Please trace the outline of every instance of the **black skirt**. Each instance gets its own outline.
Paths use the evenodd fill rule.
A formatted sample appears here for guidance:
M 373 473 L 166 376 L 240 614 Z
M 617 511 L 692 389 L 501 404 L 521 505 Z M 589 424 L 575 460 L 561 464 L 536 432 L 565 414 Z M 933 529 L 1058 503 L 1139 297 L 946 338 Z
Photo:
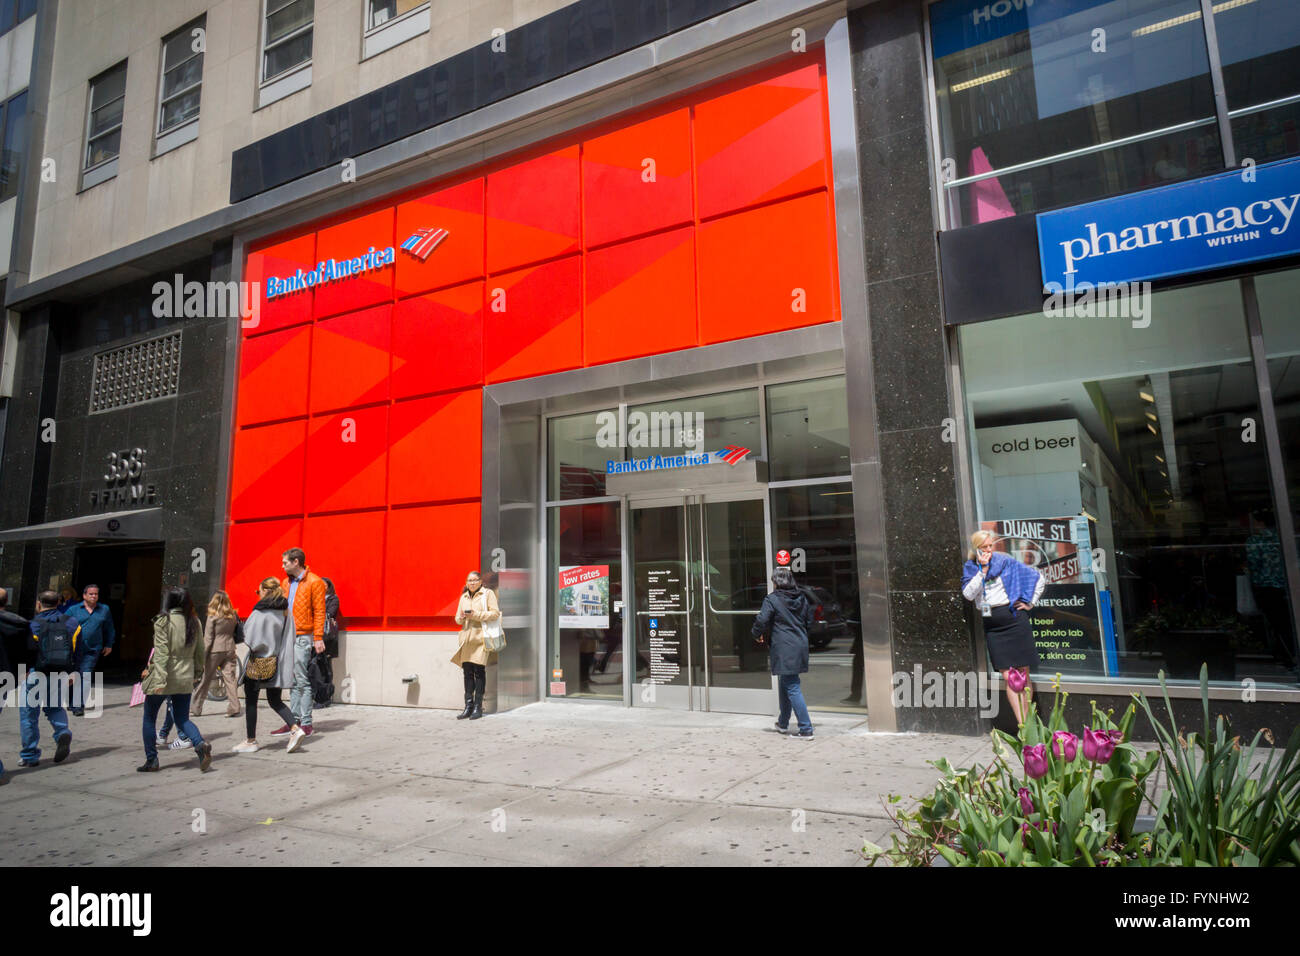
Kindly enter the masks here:
M 1009 604 L 992 607 L 992 616 L 983 619 L 986 641 L 993 668 L 1000 672 L 1013 668 L 1036 668 L 1039 662 L 1028 611 L 1018 610 L 1013 618 Z

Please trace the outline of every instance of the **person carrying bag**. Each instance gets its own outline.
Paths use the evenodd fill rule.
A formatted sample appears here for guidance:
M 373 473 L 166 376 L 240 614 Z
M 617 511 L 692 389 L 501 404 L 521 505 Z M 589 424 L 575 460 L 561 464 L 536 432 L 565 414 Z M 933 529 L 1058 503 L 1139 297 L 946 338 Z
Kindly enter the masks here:
M 474 571 L 467 576 L 466 585 L 459 599 L 455 620 L 461 627 L 459 648 L 450 660 L 463 668 L 465 693 L 465 710 L 456 718 L 476 720 L 482 717 L 482 703 L 486 682 L 486 668 L 489 653 L 495 652 L 489 646 L 485 629 L 494 623 L 492 643 L 497 647 L 504 647 L 504 636 L 500 629 L 501 615 L 495 594 L 483 585 L 479 573 Z

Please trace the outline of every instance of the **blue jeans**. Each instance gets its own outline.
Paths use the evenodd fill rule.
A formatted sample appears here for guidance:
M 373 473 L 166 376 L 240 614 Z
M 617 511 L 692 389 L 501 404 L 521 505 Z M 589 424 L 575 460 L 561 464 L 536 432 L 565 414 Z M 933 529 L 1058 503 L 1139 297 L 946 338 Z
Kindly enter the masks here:
M 165 704 L 169 705 L 175 716 L 180 733 L 193 742 L 196 748 L 204 742 L 200 732 L 189 718 L 190 693 L 168 695 L 147 695 L 143 707 L 143 720 L 142 733 L 146 757 L 150 762 L 157 759 L 156 727 L 157 715 Z
M 812 725 L 801 689 L 799 673 L 790 675 L 778 675 L 779 710 L 778 723 L 782 728 L 788 727 L 792 709 L 798 721 L 799 731 L 804 732 L 812 731 Z
M 163 724 L 157 733 L 164 738 L 169 735 L 170 731 L 175 725 L 175 717 L 172 706 L 171 699 L 167 698 L 166 712 Z M 178 732 L 178 739 L 190 739 L 182 732 Z
M 20 707 L 21 759 L 36 761 L 40 759 L 39 736 L 39 711 L 43 710 L 51 725 L 55 742 L 70 734 L 67 711 L 61 706 L 34 707 L 28 704 L 35 687 L 41 686 L 47 701 L 57 701 L 64 688 L 49 686 L 51 682 L 46 680 L 45 675 L 38 672 L 29 672 L 25 682 L 25 693 L 27 698 Z
M 93 684 L 93 674 L 101 655 L 101 649 L 82 649 L 78 654 L 77 667 L 80 674 L 74 686 L 72 705 L 75 709 L 84 709 L 87 697 Z
M 293 683 L 290 698 L 290 709 L 300 726 L 310 726 L 312 722 L 313 698 L 308 673 L 315 638 L 311 635 L 297 635 L 294 642 Z

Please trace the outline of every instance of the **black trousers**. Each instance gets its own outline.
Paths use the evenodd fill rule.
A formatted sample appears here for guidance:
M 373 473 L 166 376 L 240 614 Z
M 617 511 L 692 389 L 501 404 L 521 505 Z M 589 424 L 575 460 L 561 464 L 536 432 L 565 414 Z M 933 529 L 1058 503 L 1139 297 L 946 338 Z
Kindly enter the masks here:
M 472 663 L 466 662 L 462 664 L 465 694 L 468 702 L 471 698 L 477 703 L 481 703 L 485 691 L 486 675 L 486 666 Z
M 245 691 L 245 709 L 247 738 L 253 741 L 256 737 L 257 711 L 258 697 L 264 686 L 263 682 L 246 679 L 244 683 Z M 297 722 L 289 708 L 282 701 L 282 690 L 277 687 L 265 687 L 267 702 L 287 726 L 291 727 Z

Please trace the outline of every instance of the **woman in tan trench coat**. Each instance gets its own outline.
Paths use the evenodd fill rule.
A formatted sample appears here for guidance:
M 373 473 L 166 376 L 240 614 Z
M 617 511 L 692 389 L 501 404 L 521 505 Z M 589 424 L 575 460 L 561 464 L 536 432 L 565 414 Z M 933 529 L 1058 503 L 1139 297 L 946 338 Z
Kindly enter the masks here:
M 486 680 L 486 667 L 488 656 L 483 634 L 483 623 L 499 619 L 501 615 L 496 596 L 490 589 L 483 587 L 479 572 L 473 571 L 467 576 L 466 585 L 460 597 L 455 620 L 461 627 L 458 650 L 451 659 L 452 663 L 460 665 L 463 671 L 465 695 L 465 709 L 456 719 L 478 719 L 482 717 L 482 701 Z

